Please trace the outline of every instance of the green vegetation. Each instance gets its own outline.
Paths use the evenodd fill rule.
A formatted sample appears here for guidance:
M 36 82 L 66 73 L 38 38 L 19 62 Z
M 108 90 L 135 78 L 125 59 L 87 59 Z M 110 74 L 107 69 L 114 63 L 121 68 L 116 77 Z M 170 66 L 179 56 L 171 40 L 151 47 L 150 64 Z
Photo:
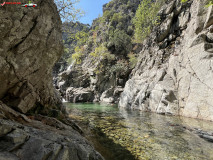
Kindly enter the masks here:
M 213 0 L 208 0 L 207 2 L 209 3 L 205 6 L 208 7 L 210 6 L 213 5 Z M 181 3 L 185 3 L 190 0 L 181 0 Z
M 124 19 L 124 17 L 120 14 L 122 13 L 114 13 L 111 20 L 112 23 L 118 23 L 123 21 Z
M 112 30 L 109 34 L 109 41 L 107 45 L 108 49 L 113 48 L 117 54 L 118 53 L 125 55 L 124 54 L 128 53 L 131 49 L 132 45 L 131 38 L 129 35 L 128 36 L 124 30 L 120 30 L 116 29 L 115 31 Z
M 103 45 L 101 45 L 98 47 L 96 47 L 94 52 L 90 53 L 90 56 L 94 57 L 92 58 L 105 59 L 110 60 L 114 60 L 115 56 L 112 54 L 110 54 L 110 53 L 106 47 L 102 44 Z
M 129 70 L 128 66 L 128 62 L 124 60 L 118 60 L 116 64 L 111 67 L 110 70 L 111 74 L 114 73 L 116 73 L 116 76 L 122 75 L 126 75 L 124 74 Z
M 77 65 L 78 64 L 81 64 L 84 53 L 84 48 L 82 45 L 81 49 L 78 45 L 75 49 L 75 53 L 73 54 L 72 55 L 72 61 L 75 61 Z
M 160 8 L 160 2 L 154 2 L 151 0 L 143 0 L 139 6 L 136 12 L 136 14 L 133 20 L 133 23 L 135 27 L 135 33 L 134 37 L 137 43 L 138 42 L 142 42 L 150 33 L 153 27 L 154 26 L 158 24 L 159 16 L 157 15 Z
M 136 54 L 132 53 L 129 53 L 128 55 L 130 68 L 132 69 L 136 66 L 138 59 L 137 61 L 137 57 Z
M 87 33 L 83 31 L 78 31 L 75 35 L 75 40 L 77 40 L 77 42 L 78 46 L 82 46 L 82 45 L 86 44 L 87 41 L 89 36 L 88 33 Z

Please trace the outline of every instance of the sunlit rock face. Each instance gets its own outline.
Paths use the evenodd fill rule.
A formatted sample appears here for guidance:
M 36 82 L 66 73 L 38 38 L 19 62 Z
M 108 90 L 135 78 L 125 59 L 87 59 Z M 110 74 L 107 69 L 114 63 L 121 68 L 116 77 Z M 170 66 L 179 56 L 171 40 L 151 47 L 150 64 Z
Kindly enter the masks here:
M 213 7 L 205 7 L 207 1 L 195 0 L 182 4 L 175 0 L 172 0 L 163 7 L 159 14 L 163 18 L 160 26 L 151 34 L 151 38 L 147 39 L 144 43 L 143 50 L 141 51 L 138 63 L 135 69 L 133 70 L 131 79 L 127 81 L 124 91 L 121 95 L 119 105 L 120 107 L 144 110 L 165 114 L 181 115 L 189 117 L 204 119 L 209 120 L 213 120 L 213 74 L 212 70 L 213 44 L 213 28 L 212 13 Z
M 63 49 L 61 31 L 61 21 L 54 3 L 53 0 L 37 0 L 37 7 L 22 7 L 22 5 L 6 5 L 0 7 L 0 79 L 1 86 L 0 93 L 0 100 L 9 106 L 20 112 L 25 113 L 37 105 L 47 107 L 51 106 L 51 108 L 59 108 L 60 104 L 60 101 L 55 92 L 52 85 L 52 67 L 61 55 Z M 22 3 L 26 3 L 26 1 L 21 0 Z

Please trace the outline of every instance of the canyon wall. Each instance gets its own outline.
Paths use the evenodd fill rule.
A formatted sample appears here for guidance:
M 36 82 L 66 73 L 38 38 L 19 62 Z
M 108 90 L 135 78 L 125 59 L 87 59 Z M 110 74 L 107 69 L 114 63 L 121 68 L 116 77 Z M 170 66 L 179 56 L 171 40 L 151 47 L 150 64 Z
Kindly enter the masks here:
M 143 44 L 143 48 L 140 54 L 136 68 L 132 72 L 130 77 L 125 86 L 124 91 L 121 95 L 119 103 L 120 108 L 121 107 L 156 112 L 162 114 L 182 115 L 183 116 L 209 120 L 213 120 L 213 72 L 212 68 L 213 46 L 213 6 L 206 7 L 207 1 L 199 0 L 188 1 L 187 3 L 181 3 L 177 0 L 173 0 L 163 6 L 159 14 L 162 20 L 160 25 L 154 29 L 150 36 Z
M 82 131 L 78 126 L 65 116 L 65 110 L 60 99 L 53 86 L 52 77 L 52 68 L 63 52 L 62 34 L 61 27 L 61 20 L 53 0 L 37 0 L 37 7 L 24 7 L 18 4 L 14 5 L 6 4 L 0 7 L 0 82 L 1 86 L 0 91 L 0 159 L 21 160 L 30 160 L 52 159 L 63 160 L 67 159 L 78 160 L 100 160 L 104 158 L 95 151 L 91 144 L 81 135 Z M 27 1 L 21 0 L 23 5 Z
M 61 21 L 55 5 L 52 0 L 46 1 L 41 0 L 36 2 L 38 6 L 34 8 L 32 7 L 23 7 L 17 4 L 16 5 L 6 4 L 0 8 L 0 73 L 1 71 L 0 80 L 1 86 L 0 95 L 0 99 L 3 103 L 19 112 L 26 113 L 31 109 L 39 106 L 60 109 L 60 101 L 52 85 L 52 68 L 54 64 L 62 54 L 63 48 L 61 32 Z

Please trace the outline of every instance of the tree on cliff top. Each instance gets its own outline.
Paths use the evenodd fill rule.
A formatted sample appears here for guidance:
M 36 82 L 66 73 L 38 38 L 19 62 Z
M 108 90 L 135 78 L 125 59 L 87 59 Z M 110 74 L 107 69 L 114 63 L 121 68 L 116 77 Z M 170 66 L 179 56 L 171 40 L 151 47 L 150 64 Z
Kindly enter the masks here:
M 57 5 L 58 11 L 60 15 L 62 20 L 69 21 L 74 21 L 78 19 L 78 18 L 84 14 L 85 13 L 81 10 L 76 8 L 75 5 L 75 4 L 79 2 L 81 0 L 54 0 L 55 4 Z
M 153 27 L 154 26 L 158 24 L 159 16 L 157 15 L 160 8 L 160 4 L 157 0 L 157 2 L 153 2 L 153 0 L 143 0 L 139 6 L 136 12 L 135 16 L 133 20 L 133 23 L 135 27 L 135 33 L 134 37 L 137 43 L 138 42 L 142 42 L 150 33 Z

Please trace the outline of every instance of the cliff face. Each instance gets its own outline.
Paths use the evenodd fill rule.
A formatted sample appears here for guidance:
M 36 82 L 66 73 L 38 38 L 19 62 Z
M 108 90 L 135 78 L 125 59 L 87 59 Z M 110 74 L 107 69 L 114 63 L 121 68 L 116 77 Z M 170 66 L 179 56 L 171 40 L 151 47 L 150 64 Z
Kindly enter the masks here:
M 160 26 L 155 28 L 150 37 L 143 44 L 143 48 L 140 54 L 139 61 L 136 67 L 131 74 L 131 78 L 127 82 L 119 102 L 120 107 L 144 110 L 165 114 L 181 115 L 189 117 L 198 118 L 208 120 L 213 120 L 213 86 L 212 58 L 213 50 L 213 32 L 212 23 L 213 7 L 205 7 L 206 1 L 200 0 L 189 1 L 186 3 L 181 4 L 178 0 L 171 0 L 169 3 L 162 7 L 160 14 L 162 21 Z
M 0 7 L 0 82 L 1 86 L 0 93 L 0 159 L 4 159 L 16 160 L 21 159 L 25 160 L 58 159 L 56 160 L 69 159 L 75 160 L 104 159 L 94 149 L 79 133 L 80 129 L 71 121 L 62 114 L 64 110 L 61 102 L 55 91 L 52 82 L 52 68 L 54 64 L 59 58 L 63 52 L 61 25 L 61 21 L 53 0 L 36 0 L 38 6 L 34 8 L 26 8 L 19 5 L 5 5 Z M 66 125 L 54 118 L 48 117 L 45 115 L 61 118 Z M 29 112 L 32 116 L 26 116 Z M 20 2 L 25 3 L 23 0 Z
M 44 1 L 41 0 L 37 1 L 38 7 L 34 8 L 26 8 L 19 5 L 6 5 L 0 8 L 0 73 L 1 71 L 0 80 L 1 84 L 0 99 L 3 103 L 20 112 L 25 113 L 34 107 L 40 106 L 58 109 L 60 108 L 60 102 L 52 86 L 52 67 L 61 55 L 63 47 L 61 33 L 61 22 L 55 5 L 52 0 Z
M 75 48 L 77 45 L 78 40 L 76 38 L 76 34 L 78 34 L 81 32 L 89 32 L 89 25 L 83 24 L 79 22 L 73 23 L 75 22 L 64 22 L 62 25 L 62 37 L 64 44 L 64 52 L 65 52 L 61 58 L 59 60 L 54 66 L 53 69 L 54 83 L 54 85 L 57 80 L 57 75 L 61 72 L 62 72 L 68 68 L 70 64 L 69 63 L 69 56 L 75 52 Z
M 136 55 L 141 45 L 132 44 L 131 39 L 133 35 L 133 28 L 132 19 L 134 16 L 137 8 L 141 1 L 129 0 L 113 0 L 104 6 L 103 7 L 103 16 L 94 20 L 88 35 L 86 43 L 82 44 L 78 46 L 80 51 L 76 51 L 75 56 L 79 58 L 74 60 L 73 61 L 72 65 L 65 71 L 59 74 L 57 79 L 56 86 L 60 91 L 64 99 L 71 102 L 97 102 L 118 103 L 118 99 L 132 69 L 129 64 L 129 60 L 128 55 L 130 51 Z

